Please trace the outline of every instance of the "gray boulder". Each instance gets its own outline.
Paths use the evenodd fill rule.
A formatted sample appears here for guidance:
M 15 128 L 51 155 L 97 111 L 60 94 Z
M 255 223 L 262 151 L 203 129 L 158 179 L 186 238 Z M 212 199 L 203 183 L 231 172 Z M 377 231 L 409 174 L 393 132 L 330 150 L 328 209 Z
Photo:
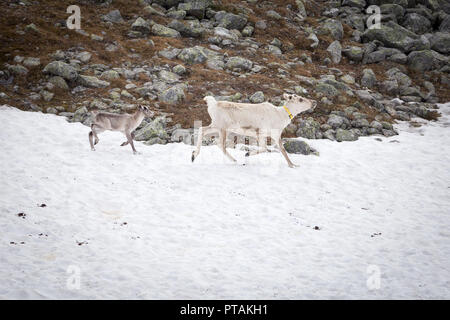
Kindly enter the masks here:
M 341 129 L 337 129 L 336 132 L 336 139 L 338 142 L 349 141 L 354 141 L 358 140 L 358 136 L 353 132 L 349 130 Z
M 247 18 L 243 17 L 243 16 L 230 13 L 224 11 L 220 11 L 215 14 L 214 18 L 218 22 L 218 26 L 223 27 L 227 29 L 233 29 L 242 30 L 245 26 L 247 23 Z
M 346 48 L 341 52 L 349 59 L 356 62 L 359 62 L 363 60 L 364 52 L 364 48 L 353 46 Z
M 337 40 L 333 41 L 326 50 L 330 53 L 333 63 L 337 64 L 341 61 L 342 53 L 342 48 L 341 43 Z
M 182 85 L 175 85 L 175 86 L 168 88 L 170 89 L 165 90 L 158 95 L 158 99 L 162 102 L 168 103 L 171 104 L 175 104 L 180 102 L 184 100 L 185 96 L 184 90 L 184 86 Z
M 59 76 L 54 76 L 49 79 L 49 81 L 54 87 L 65 90 L 69 90 L 69 87 L 64 79 L 65 78 L 63 78 Z
M 450 52 L 450 33 L 448 32 L 437 32 L 431 36 L 430 41 L 431 49 L 432 49 L 443 54 L 449 54 Z
M 403 52 L 409 52 L 419 45 L 420 45 L 420 40 L 418 35 L 399 25 L 391 21 L 381 24 L 380 28 L 376 29 L 377 28 L 367 29 L 363 34 L 361 39 L 365 42 L 370 42 L 376 40 L 382 42 L 385 46 L 398 49 Z
M 315 91 L 323 94 L 328 97 L 334 97 L 338 95 L 339 95 L 339 91 L 332 85 L 325 83 L 318 83 L 315 87 Z
M 102 17 L 103 20 L 108 22 L 115 23 L 119 23 L 124 22 L 124 21 L 119 10 L 115 10 L 111 11 Z
M 104 88 L 110 85 L 110 83 L 106 81 L 100 80 L 97 78 L 93 76 L 88 76 L 80 75 L 77 79 L 78 84 L 84 86 L 84 87 L 95 88 Z
M 341 40 L 343 37 L 344 32 L 343 29 L 342 23 L 340 21 L 332 19 L 328 19 L 317 29 L 317 34 L 322 35 L 330 35 L 333 39 L 337 40 Z
M 178 20 L 172 20 L 168 25 L 168 27 L 177 31 L 183 36 L 186 37 L 192 37 L 197 38 L 201 37 L 205 30 L 198 22 L 199 21 L 194 21 L 182 22 Z
M 258 91 L 254 93 L 249 99 L 252 103 L 261 103 L 265 101 L 265 97 L 263 92 L 262 91 Z
M 78 73 L 76 69 L 70 65 L 61 61 L 54 61 L 50 63 L 43 69 L 43 73 L 46 73 L 58 76 L 60 76 L 66 80 L 72 81 L 76 79 L 78 77 Z
M 415 51 L 411 52 L 408 56 L 408 66 L 413 70 L 421 72 L 430 70 L 437 69 L 447 64 L 448 64 L 448 58 L 432 50 L 423 50 L 421 51 Z
M 137 31 L 145 35 L 149 34 L 150 32 L 150 23 L 146 20 L 140 17 L 138 17 L 132 25 L 131 28 L 133 31 Z
M 316 139 L 320 131 L 320 124 L 312 118 L 308 118 L 308 119 L 299 121 L 298 129 L 296 133 L 296 137 L 301 137 L 309 139 Z
M 310 147 L 306 142 L 295 139 L 284 139 L 283 144 L 283 145 L 285 149 L 288 153 L 298 154 L 307 155 L 314 154 L 318 154 L 316 150 Z
M 155 35 L 163 37 L 169 37 L 176 38 L 181 37 L 180 33 L 176 30 L 169 28 L 159 24 L 154 24 L 152 27 L 152 33 Z
M 361 80 L 361 85 L 368 88 L 373 88 L 376 84 L 377 81 L 376 76 L 372 69 L 365 69 L 364 68 L 363 73 Z
M 205 16 L 206 9 L 212 4 L 212 0 L 189 0 L 191 1 L 186 1 L 186 3 L 180 3 L 178 6 L 178 10 L 181 10 L 186 11 L 187 14 L 195 17 L 199 19 L 203 19 Z
M 425 17 L 416 13 L 410 13 L 405 16 L 402 26 L 417 34 L 423 34 L 432 30 L 431 22 Z
M 193 47 L 191 48 L 186 48 L 182 49 L 180 53 L 178 54 L 177 58 L 182 60 L 183 61 L 188 64 L 191 64 L 202 63 L 206 61 L 208 57 L 207 56 L 199 47 Z
M 252 69 L 253 63 L 253 62 L 247 59 L 242 57 L 237 56 L 235 57 L 230 57 L 224 66 L 228 69 L 233 70 L 239 69 L 238 70 L 248 71 Z
M 166 122 L 164 117 L 157 117 L 150 122 L 145 124 L 135 132 L 135 141 L 147 141 L 152 139 L 157 138 L 165 140 L 169 139 L 169 136 L 166 130 Z

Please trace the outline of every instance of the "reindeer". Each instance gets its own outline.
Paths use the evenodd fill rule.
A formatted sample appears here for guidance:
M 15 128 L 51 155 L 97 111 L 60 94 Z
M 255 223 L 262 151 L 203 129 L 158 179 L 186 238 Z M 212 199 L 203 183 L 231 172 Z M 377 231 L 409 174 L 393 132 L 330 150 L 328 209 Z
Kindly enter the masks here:
M 99 141 L 98 134 L 107 130 L 114 131 L 118 131 L 124 133 L 127 139 L 128 140 L 120 145 L 123 146 L 130 144 L 134 154 L 137 153 L 133 143 L 134 135 L 133 131 L 138 127 L 146 116 L 151 117 L 155 114 L 146 106 L 139 106 L 137 110 L 132 114 L 117 114 L 104 112 L 92 111 L 94 117 L 89 134 L 89 140 L 92 151 L 95 151 L 95 146 Z M 94 136 L 95 141 L 92 140 Z
M 267 102 L 257 104 L 241 103 L 237 103 L 225 101 L 216 101 L 214 97 L 208 95 L 204 98 L 208 106 L 208 112 L 211 118 L 211 125 L 199 128 L 196 150 L 193 151 L 191 159 L 193 162 L 200 152 L 203 136 L 208 134 L 219 133 L 219 137 L 218 146 L 222 151 L 231 161 L 237 162 L 226 150 L 226 144 L 227 132 L 232 132 L 257 138 L 260 149 L 256 151 L 247 152 L 246 156 L 249 156 L 270 151 L 267 147 L 267 137 L 270 137 L 281 152 L 291 168 L 296 166 L 291 162 L 282 143 L 281 136 L 283 130 L 297 114 L 315 108 L 317 102 L 295 95 L 284 94 L 283 96 L 287 103 L 281 108 Z

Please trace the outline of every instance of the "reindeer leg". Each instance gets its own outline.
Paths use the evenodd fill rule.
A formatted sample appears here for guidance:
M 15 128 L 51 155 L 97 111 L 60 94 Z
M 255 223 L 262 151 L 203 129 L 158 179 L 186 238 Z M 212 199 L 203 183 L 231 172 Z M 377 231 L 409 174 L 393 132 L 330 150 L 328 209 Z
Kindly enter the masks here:
M 220 144 L 219 146 L 224 154 L 225 154 L 231 161 L 236 162 L 238 161 L 235 159 L 227 152 L 226 147 L 226 138 L 227 140 L 226 130 L 221 129 L 219 133 L 219 140 Z
M 129 144 L 130 144 L 134 154 L 137 154 L 137 152 L 134 146 L 132 135 L 129 131 L 125 132 L 126 137 Z
M 129 143 L 130 142 L 126 141 L 124 142 L 119 146 L 125 146 L 129 144 Z M 132 140 L 134 140 L 135 136 L 134 132 L 130 134 L 132 135 L 131 136 Z
M 202 144 L 203 138 L 205 135 L 217 131 L 217 129 L 210 127 L 212 126 L 209 126 L 205 127 L 200 127 L 198 131 L 197 141 L 196 150 L 195 150 L 192 152 L 191 161 L 194 162 L 195 158 L 199 155 Z
M 89 133 L 89 140 L 92 152 L 93 151 L 95 151 L 95 148 L 93 142 L 93 133 L 91 130 Z
M 288 163 L 289 168 L 298 167 L 298 165 L 293 164 L 291 160 L 290 160 L 284 147 L 282 143 L 281 136 L 277 139 L 279 140 L 274 139 L 274 141 L 277 141 L 278 148 L 279 148 L 282 154 Z
M 267 137 L 263 135 L 259 134 L 258 137 L 258 150 L 253 150 L 249 151 L 244 155 L 247 157 L 263 153 L 270 152 L 272 151 L 268 149 L 267 144 Z

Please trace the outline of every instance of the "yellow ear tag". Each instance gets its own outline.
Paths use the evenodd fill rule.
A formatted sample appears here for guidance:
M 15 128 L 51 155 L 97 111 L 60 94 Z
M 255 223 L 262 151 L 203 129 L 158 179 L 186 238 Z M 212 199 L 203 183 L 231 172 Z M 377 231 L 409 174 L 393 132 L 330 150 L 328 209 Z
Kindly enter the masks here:
M 293 117 L 293 116 L 289 109 L 284 105 L 283 108 L 285 109 L 289 116 L 292 121 Z

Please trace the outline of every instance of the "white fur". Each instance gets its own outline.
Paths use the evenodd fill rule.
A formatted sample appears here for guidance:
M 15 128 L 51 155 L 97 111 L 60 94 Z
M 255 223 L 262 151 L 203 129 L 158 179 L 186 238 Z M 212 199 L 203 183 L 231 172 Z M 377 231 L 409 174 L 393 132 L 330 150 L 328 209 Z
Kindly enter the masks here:
M 283 130 L 291 121 L 289 114 L 284 108 L 275 106 L 268 102 L 256 104 L 244 103 L 237 103 L 225 101 L 217 101 L 211 96 L 207 96 L 203 99 L 207 102 L 208 108 L 208 112 L 211 118 L 211 123 L 209 126 L 200 128 L 198 135 L 197 148 L 192 155 L 192 162 L 200 152 L 203 136 L 215 132 L 219 132 L 219 138 L 218 145 L 227 157 L 233 161 L 237 161 L 226 152 L 226 137 L 229 132 L 256 137 L 262 150 L 259 150 L 255 153 L 249 153 L 246 155 L 251 155 L 269 151 L 266 145 L 267 137 L 271 137 L 286 159 L 290 167 L 295 166 L 288 157 L 286 152 L 281 142 L 281 134 Z M 285 105 L 294 117 L 301 112 L 311 109 L 315 107 L 315 101 L 310 100 L 296 95 L 289 95 L 285 94 L 284 97 L 287 101 Z

